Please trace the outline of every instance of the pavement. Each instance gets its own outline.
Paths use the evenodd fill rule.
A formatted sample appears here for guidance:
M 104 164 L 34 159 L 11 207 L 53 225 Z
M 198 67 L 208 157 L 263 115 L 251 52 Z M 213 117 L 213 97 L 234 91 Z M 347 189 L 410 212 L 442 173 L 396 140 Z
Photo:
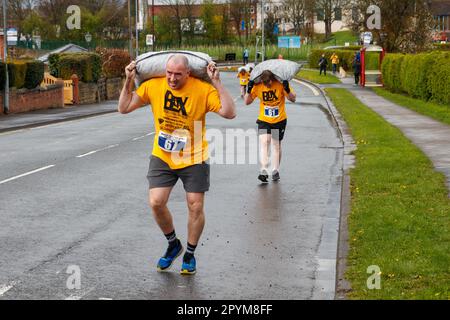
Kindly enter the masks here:
M 46 125 L 70 120 L 74 120 L 118 111 L 117 110 L 117 100 L 109 100 L 94 104 L 81 105 L 67 106 L 63 108 L 58 108 L 34 111 L 16 114 L 0 115 L 0 132 L 5 132 L 15 130 L 28 128 Z
M 378 95 L 372 89 L 353 86 L 353 78 L 348 77 L 341 79 L 342 84 L 326 85 L 320 85 L 319 87 L 324 88 L 328 87 L 333 88 L 344 88 L 349 90 L 359 100 L 381 116 L 388 122 L 400 129 L 406 137 L 423 151 L 432 162 L 436 170 L 444 174 L 446 177 L 450 198 L 450 126 L 426 116 L 394 103 Z
M 116 112 L 0 133 L 0 233 L 0 299 L 203 299 L 334 299 L 336 292 L 336 264 L 344 159 L 344 149 L 342 136 L 325 98 L 311 85 L 294 81 L 290 84 L 298 94 L 298 103 L 287 103 L 288 123 L 283 148 L 280 182 L 261 185 L 257 179 L 258 171 L 256 152 L 256 119 L 259 105 L 244 106 L 234 73 L 223 72 L 222 79 L 236 101 L 238 117 L 228 121 L 213 114 L 207 115 L 207 134 L 211 143 L 211 188 L 205 200 L 206 225 L 196 253 L 198 267 L 196 276 L 186 277 L 179 275 L 181 259 L 177 260 L 169 272 L 157 273 L 155 264 L 166 249 L 166 241 L 153 219 L 147 203 L 148 184 L 146 177 L 153 139 L 153 118 L 148 106 L 124 116 Z M 178 236 L 185 245 L 187 216 L 184 190 L 179 182 L 172 193 L 169 203 Z M 33 121 L 25 123 L 25 119 L 50 117 L 59 111 L 69 120 L 67 109 L 1 117 L 5 126 L 10 118 L 10 127 L 31 126 Z M 84 106 L 86 110 L 98 110 L 98 106 Z M 245 141 L 237 137 L 247 134 Z

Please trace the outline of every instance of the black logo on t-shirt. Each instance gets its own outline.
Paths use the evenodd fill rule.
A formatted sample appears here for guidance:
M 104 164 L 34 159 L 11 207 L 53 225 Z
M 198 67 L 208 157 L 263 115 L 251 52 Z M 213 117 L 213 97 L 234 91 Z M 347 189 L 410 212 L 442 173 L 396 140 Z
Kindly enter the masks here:
M 263 91 L 262 93 L 263 101 L 266 102 L 270 102 L 278 100 L 278 97 L 276 95 L 276 90 L 272 90 L 268 91 Z
M 187 116 L 185 105 L 188 99 L 188 97 L 186 97 L 183 101 L 182 97 L 177 97 L 173 95 L 171 91 L 167 90 L 165 96 L 164 109 L 170 110 L 171 111 L 180 112 L 185 116 Z

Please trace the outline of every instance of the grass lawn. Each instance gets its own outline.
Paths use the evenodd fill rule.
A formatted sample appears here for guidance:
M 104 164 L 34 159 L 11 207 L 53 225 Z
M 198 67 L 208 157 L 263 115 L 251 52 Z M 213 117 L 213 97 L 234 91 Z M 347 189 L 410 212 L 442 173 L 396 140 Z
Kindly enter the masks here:
M 319 84 L 337 84 L 341 83 L 339 79 L 337 77 L 333 76 L 331 72 L 327 72 L 327 76 L 321 75 L 319 75 L 319 70 L 315 71 L 316 70 L 301 70 L 297 75 L 297 77 L 313 82 Z
M 331 39 L 322 45 L 327 46 L 341 45 L 345 45 L 346 41 L 350 43 L 350 45 L 354 45 L 358 40 L 358 35 L 354 35 L 352 31 L 340 31 L 333 33 Z
M 392 93 L 387 90 L 383 88 L 374 88 L 374 91 L 379 95 L 401 106 L 408 108 L 421 114 L 425 115 L 442 122 L 450 125 L 450 106 L 443 105 L 425 101 L 418 99 L 413 98 L 400 94 Z
M 351 299 L 450 299 L 450 201 L 444 175 L 435 171 L 429 159 L 397 129 L 363 104 L 345 89 L 330 89 L 325 90 L 345 120 L 358 147 L 354 152 L 356 159 L 356 167 L 350 171 L 351 185 L 351 211 L 349 217 L 349 243 L 350 247 L 346 277 L 351 282 L 352 290 L 347 297 Z M 368 277 L 372 275 L 366 271 L 373 264 L 381 269 L 381 289 L 368 290 L 367 283 Z

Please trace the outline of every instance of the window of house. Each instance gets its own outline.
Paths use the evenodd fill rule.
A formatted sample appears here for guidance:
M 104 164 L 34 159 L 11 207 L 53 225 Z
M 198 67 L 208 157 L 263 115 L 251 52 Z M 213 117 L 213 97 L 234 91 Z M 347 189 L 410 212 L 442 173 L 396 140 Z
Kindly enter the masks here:
M 324 21 L 324 10 L 322 9 L 318 9 L 317 12 L 317 21 Z
M 342 19 L 342 9 L 340 8 L 335 8 L 334 12 L 334 16 L 336 21 L 341 21 Z

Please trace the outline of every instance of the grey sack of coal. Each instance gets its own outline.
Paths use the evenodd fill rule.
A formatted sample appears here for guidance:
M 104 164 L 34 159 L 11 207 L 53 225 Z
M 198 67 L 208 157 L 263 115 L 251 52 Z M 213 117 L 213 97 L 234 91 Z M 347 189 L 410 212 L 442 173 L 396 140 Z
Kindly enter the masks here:
M 181 54 L 185 55 L 189 62 L 190 72 L 191 76 L 195 77 L 210 83 L 211 81 L 207 73 L 206 66 L 212 61 L 211 57 L 207 54 L 199 52 L 187 51 L 162 51 L 158 52 L 149 52 L 138 56 L 136 60 L 136 76 L 135 83 L 137 87 L 143 82 L 151 78 L 160 77 L 164 77 L 166 74 L 165 70 L 168 58 L 175 54 Z
M 256 83 L 260 83 L 260 77 L 264 70 L 268 70 L 272 72 L 275 76 L 277 80 L 281 82 L 285 80 L 290 81 L 299 71 L 302 66 L 297 63 L 289 60 L 277 59 L 270 59 L 272 60 L 267 60 L 260 63 L 256 65 L 251 73 L 250 81 L 251 79 Z

